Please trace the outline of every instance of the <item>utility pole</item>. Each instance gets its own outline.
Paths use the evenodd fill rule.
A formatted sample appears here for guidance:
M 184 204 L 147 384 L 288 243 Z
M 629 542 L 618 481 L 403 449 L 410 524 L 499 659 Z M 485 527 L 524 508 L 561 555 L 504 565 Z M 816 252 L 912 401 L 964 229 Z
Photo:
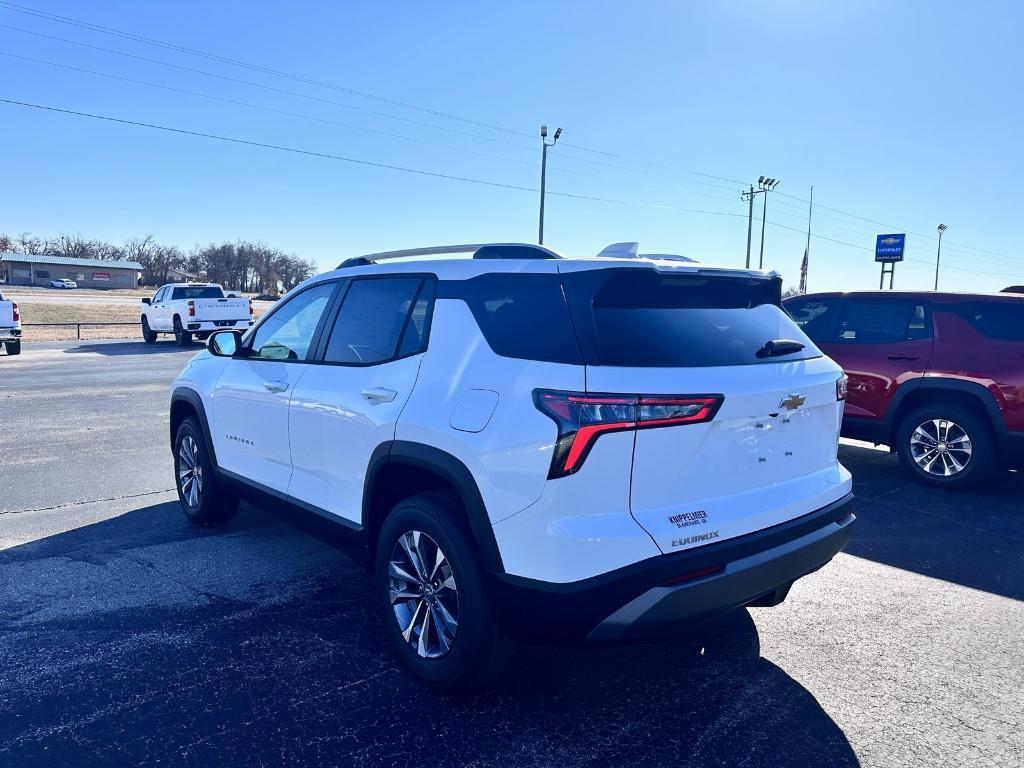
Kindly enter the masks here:
M 765 226 L 767 193 L 772 190 L 781 182 L 777 179 L 760 176 L 758 180 L 758 190 L 751 185 L 749 191 L 741 192 L 741 198 L 749 201 L 748 214 L 748 235 L 746 261 L 746 268 L 750 269 L 750 253 L 752 225 L 753 200 L 755 195 L 760 194 L 765 195 L 760 252 L 759 268 L 763 268 L 763 253 Z
M 936 261 L 936 266 L 934 290 L 938 291 L 939 270 L 941 251 L 941 239 L 944 232 L 948 227 L 944 224 L 939 224 L 937 228 L 938 232 L 938 245 Z
M 548 148 L 554 146 L 561 134 L 562 128 L 557 128 L 550 143 L 547 140 L 548 130 L 546 125 L 542 125 L 540 129 L 540 135 L 542 142 L 542 158 L 540 192 L 539 223 L 538 244 L 543 244 L 544 228 L 545 201 L 546 181 L 546 160 Z

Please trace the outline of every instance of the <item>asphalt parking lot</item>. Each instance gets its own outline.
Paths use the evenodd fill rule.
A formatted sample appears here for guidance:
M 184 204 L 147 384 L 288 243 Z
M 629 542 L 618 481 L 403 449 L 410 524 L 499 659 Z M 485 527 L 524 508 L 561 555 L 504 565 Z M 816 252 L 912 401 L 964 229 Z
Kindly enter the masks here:
M 131 342 L 28 344 L 19 358 L 0 357 L 0 762 L 1 766 L 131 765 L 673 766 L 1021 766 L 1024 756 L 1024 476 L 1007 471 L 973 494 L 948 494 L 914 485 L 888 453 L 855 443 L 841 446 L 841 458 L 854 474 L 860 524 L 848 552 L 794 587 L 787 602 L 775 609 L 752 609 L 668 643 L 597 650 L 526 648 L 498 686 L 469 696 L 443 697 L 417 687 L 396 665 L 368 605 L 368 578 L 339 553 L 248 505 L 223 531 L 198 530 L 186 524 L 175 499 L 167 437 L 167 385 L 192 353 L 165 342 L 152 346 Z

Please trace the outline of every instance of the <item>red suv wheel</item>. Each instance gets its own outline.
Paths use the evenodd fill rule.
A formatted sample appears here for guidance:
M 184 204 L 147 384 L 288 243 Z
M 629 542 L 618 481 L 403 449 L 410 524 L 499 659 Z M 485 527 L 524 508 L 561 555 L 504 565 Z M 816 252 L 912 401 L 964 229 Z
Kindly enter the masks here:
M 955 404 L 933 404 L 916 409 L 903 419 L 897 431 L 896 448 L 901 461 L 916 479 L 936 487 L 955 488 L 967 487 L 981 480 L 991 470 L 994 460 L 993 441 L 990 426 L 972 411 Z

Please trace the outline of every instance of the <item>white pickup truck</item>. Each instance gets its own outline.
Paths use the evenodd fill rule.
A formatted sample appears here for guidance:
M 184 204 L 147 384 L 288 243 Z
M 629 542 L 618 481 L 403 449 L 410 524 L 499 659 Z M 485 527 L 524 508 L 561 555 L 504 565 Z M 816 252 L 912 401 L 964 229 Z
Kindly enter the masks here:
M 19 309 L 17 303 L 6 299 L 0 292 L 0 340 L 4 345 L 9 355 L 19 355 L 21 350 L 21 323 Z
M 253 323 L 253 311 L 251 299 L 227 297 L 220 285 L 211 283 L 178 283 L 163 285 L 152 298 L 143 298 L 141 325 L 143 339 L 148 343 L 154 343 L 160 333 L 173 333 L 178 345 L 185 346 L 191 343 L 193 334 L 203 340 L 216 330 L 231 329 L 248 329 Z

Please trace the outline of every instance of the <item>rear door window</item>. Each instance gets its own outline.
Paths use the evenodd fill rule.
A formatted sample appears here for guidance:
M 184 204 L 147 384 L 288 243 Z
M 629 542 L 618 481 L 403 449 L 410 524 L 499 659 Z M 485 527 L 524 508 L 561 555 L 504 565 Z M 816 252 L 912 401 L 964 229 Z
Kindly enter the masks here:
M 664 273 L 653 269 L 633 268 L 578 271 L 564 274 L 565 289 L 586 362 L 590 365 L 641 367 L 701 367 L 786 362 L 820 356 L 820 352 L 779 305 L 779 285 L 777 281 L 738 277 Z M 767 341 L 793 340 L 804 347 L 785 356 L 759 356 Z
M 408 325 L 424 280 L 420 277 L 404 278 L 369 278 L 353 280 L 344 298 L 330 334 L 324 359 L 329 362 L 357 365 L 371 365 L 395 359 L 398 355 L 399 346 Z M 417 352 L 421 340 L 410 342 Z M 421 322 L 425 322 L 425 310 Z
M 830 341 L 832 336 L 838 312 L 839 300 L 836 296 L 825 298 L 804 298 L 787 300 L 784 304 L 784 308 L 794 321 L 809 338 L 817 343 Z
M 530 273 L 492 273 L 461 281 L 443 281 L 439 288 L 439 298 L 460 298 L 466 301 L 490 347 L 496 354 L 507 357 L 568 364 L 582 364 L 579 346 L 574 333 L 560 279 L 557 274 Z
M 862 344 L 883 344 L 931 338 L 930 314 L 923 303 L 910 300 L 866 299 L 852 299 L 847 301 L 837 330 L 836 341 L 841 343 Z

